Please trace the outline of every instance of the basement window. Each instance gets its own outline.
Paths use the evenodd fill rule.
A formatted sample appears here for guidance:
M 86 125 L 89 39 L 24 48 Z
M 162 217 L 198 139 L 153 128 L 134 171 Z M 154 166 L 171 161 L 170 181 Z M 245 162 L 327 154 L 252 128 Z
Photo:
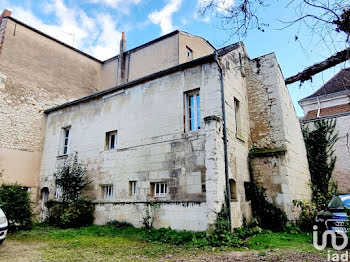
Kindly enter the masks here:
M 162 182 L 160 183 L 151 183 L 151 195 L 153 195 L 155 197 L 166 197 L 167 195 L 167 184 L 166 182 Z
M 117 143 L 118 135 L 116 129 L 115 131 L 107 132 L 106 135 L 106 150 L 111 150 L 116 149 L 117 145 Z
M 137 190 L 137 182 L 135 181 L 130 181 L 129 184 L 129 195 L 132 196 L 136 196 Z
M 71 127 L 64 127 L 66 128 L 62 128 L 63 138 L 63 149 L 62 151 L 63 155 L 67 155 L 69 152 L 69 147 L 70 133 Z
M 185 54 L 188 59 L 192 60 L 193 58 L 193 53 L 192 49 L 190 49 L 187 45 L 186 48 Z
M 113 185 L 102 185 L 101 188 L 102 186 L 103 199 L 108 200 L 114 199 L 113 198 Z
M 191 131 L 195 131 L 201 129 L 201 123 L 200 102 L 200 97 L 199 90 L 195 90 L 197 91 L 193 91 L 186 93 L 185 97 L 186 103 L 185 102 L 186 110 L 185 114 L 186 122 L 186 130 Z

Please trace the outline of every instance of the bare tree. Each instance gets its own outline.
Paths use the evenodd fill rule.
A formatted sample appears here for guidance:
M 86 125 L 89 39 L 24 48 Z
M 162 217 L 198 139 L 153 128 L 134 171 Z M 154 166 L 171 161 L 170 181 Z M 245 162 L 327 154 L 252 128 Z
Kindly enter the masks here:
M 350 59 L 350 50 L 349 46 L 350 40 L 350 0 L 291 0 L 286 7 L 295 12 L 296 18 L 291 21 L 278 20 L 281 24 L 283 29 L 290 27 L 297 24 L 298 26 L 308 30 L 312 34 L 317 35 L 329 50 L 331 54 L 328 58 L 305 69 L 299 73 L 286 79 L 286 84 L 290 84 L 299 81 L 302 83 L 308 80 L 312 80 L 312 76 L 334 66 Z M 236 36 L 245 37 L 249 30 L 256 30 L 264 31 L 268 24 L 264 23 L 259 15 L 259 10 L 266 8 L 272 8 L 275 3 L 271 0 L 236 0 L 234 5 L 226 5 L 222 4 L 225 0 L 210 0 L 203 1 L 199 11 L 202 16 L 209 12 L 215 13 L 221 22 L 221 28 L 228 31 L 230 37 Z M 335 42 L 339 42 L 343 43 L 344 50 L 338 51 Z M 295 40 L 298 41 L 300 30 L 295 31 Z M 335 41 L 334 36 L 336 32 L 338 39 Z

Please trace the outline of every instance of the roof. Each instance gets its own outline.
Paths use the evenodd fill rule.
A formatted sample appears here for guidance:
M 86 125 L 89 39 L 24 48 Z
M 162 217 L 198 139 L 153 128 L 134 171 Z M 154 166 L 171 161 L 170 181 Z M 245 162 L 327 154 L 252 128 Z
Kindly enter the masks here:
M 320 113 L 317 117 L 318 109 L 308 111 L 304 119 L 302 120 L 307 120 L 314 119 L 320 117 L 324 117 L 341 114 L 348 113 L 350 113 L 350 105 L 349 103 L 347 104 L 339 105 L 330 107 L 322 108 L 320 109 Z
M 308 96 L 304 98 L 299 101 L 300 102 L 314 98 L 321 96 L 324 96 L 329 94 L 338 93 L 336 92 L 350 91 L 350 68 L 345 68 L 347 69 L 343 69 L 333 77 L 320 88 L 315 92 L 309 96 Z
M 151 74 L 121 85 L 117 86 L 98 92 L 92 94 L 76 100 L 59 105 L 55 107 L 50 108 L 44 111 L 45 114 L 48 114 L 54 111 L 70 106 L 74 105 L 94 99 L 117 91 L 133 87 L 133 86 L 167 75 L 189 68 L 209 62 L 214 61 L 216 55 L 222 56 L 231 51 L 243 45 L 242 41 L 237 43 L 233 44 L 217 50 L 212 53 L 208 55 L 185 63 L 177 65 L 173 67 Z

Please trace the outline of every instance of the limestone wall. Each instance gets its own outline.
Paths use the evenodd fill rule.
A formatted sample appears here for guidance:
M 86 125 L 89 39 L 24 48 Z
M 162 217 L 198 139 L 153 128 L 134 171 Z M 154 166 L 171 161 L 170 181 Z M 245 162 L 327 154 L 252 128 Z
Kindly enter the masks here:
M 250 203 L 246 199 L 244 184 L 246 182 L 250 182 L 248 163 L 248 155 L 250 147 L 250 129 L 249 112 L 248 95 L 246 83 L 246 77 L 244 73 L 244 69 L 239 56 L 243 57 L 246 55 L 243 45 L 235 50 L 227 54 L 220 59 L 224 72 L 224 80 L 226 107 L 226 119 L 228 146 L 229 167 L 230 179 L 234 179 L 236 183 L 235 192 L 236 190 L 236 198 L 231 200 L 232 218 L 233 227 L 237 227 L 242 226 L 244 216 L 249 221 L 251 218 L 251 212 Z M 235 107 L 235 100 L 239 102 L 238 114 L 236 116 Z M 240 118 L 240 121 L 236 122 L 236 118 Z
M 8 183 L 16 182 L 32 188 L 32 192 L 36 193 L 38 185 L 41 156 L 45 131 L 45 118 L 43 111 L 48 108 L 65 102 L 71 99 L 87 95 L 100 89 L 100 73 L 101 67 L 100 63 L 35 32 L 7 18 L 7 23 L 0 58 L 0 168 L 4 169 L 3 180 Z
M 41 187 L 49 187 L 50 197 L 54 197 L 55 187 L 53 173 L 66 157 L 60 155 L 62 127 L 71 126 L 69 152 L 78 152 L 80 160 L 87 164 L 89 179 L 93 180 L 89 195 L 95 198 L 98 205 L 96 211 L 96 223 L 104 223 L 108 220 L 124 218 L 135 225 L 140 225 L 140 206 L 143 202 L 152 200 L 154 196 L 148 196 L 151 192 L 151 183 L 166 182 L 168 186 L 168 195 L 158 200 L 165 211 L 160 216 L 157 226 L 169 225 L 175 228 L 191 228 L 195 230 L 205 230 L 209 224 L 214 222 L 216 217 L 215 212 L 219 212 L 222 204 L 223 188 L 221 183 L 217 188 L 217 180 L 224 181 L 221 124 L 216 121 L 203 121 L 208 116 L 221 116 L 219 74 L 215 63 L 192 68 L 153 80 L 91 101 L 50 113 L 47 120 L 45 144 L 41 168 Z M 202 129 L 198 131 L 184 132 L 184 92 L 200 88 Z M 114 130 L 118 131 L 118 144 L 116 150 L 105 150 L 106 133 Z M 101 185 L 113 184 L 114 196 L 111 200 L 103 199 Z M 137 193 L 134 197 L 129 194 L 129 181 L 137 181 Z M 171 208 L 174 201 L 189 204 Z M 126 216 L 127 210 L 138 213 L 138 215 Z M 184 217 L 181 221 L 177 220 L 179 216 Z M 177 216 L 172 215 L 178 210 Z M 198 204 L 192 205 L 193 200 Z
M 267 194 L 271 200 L 285 211 L 290 219 L 294 219 L 297 214 L 294 211 L 292 201 L 295 199 L 309 199 L 311 192 L 307 184 L 310 179 L 305 147 L 298 118 L 296 115 L 288 90 L 285 86 L 283 77 L 274 54 L 270 54 L 247 62 L 249 65 L 246 69 L 248 80 L 248 86 L 249 108 L 251 127 L 251 137 L 253 146 L 260 149 L 260 155 L 253 160 L 253 166 L 254 176 L 259 183 L 267 189 Z

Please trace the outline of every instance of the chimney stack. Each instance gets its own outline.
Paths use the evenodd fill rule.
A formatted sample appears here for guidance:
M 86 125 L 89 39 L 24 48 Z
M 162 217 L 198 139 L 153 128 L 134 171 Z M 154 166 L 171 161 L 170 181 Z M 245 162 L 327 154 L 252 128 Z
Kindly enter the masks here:
M 11 16 L 11 11 L 7 10 L 9 9 L 4 9 L 4 10 L 1 15 L 0 17 L 0 21 L 3 17 L 4 18 Z
M 117 85 L 120 85 L 125 84 L 125 72 L 126 62 L 125 64 L 126 59 L 125 55 L 126 47 L 125 33 L 123 31 L 122 33 L 122 38 L 120 42 L 120 52 L 119 56 L 118 73 L 118 81 Z

